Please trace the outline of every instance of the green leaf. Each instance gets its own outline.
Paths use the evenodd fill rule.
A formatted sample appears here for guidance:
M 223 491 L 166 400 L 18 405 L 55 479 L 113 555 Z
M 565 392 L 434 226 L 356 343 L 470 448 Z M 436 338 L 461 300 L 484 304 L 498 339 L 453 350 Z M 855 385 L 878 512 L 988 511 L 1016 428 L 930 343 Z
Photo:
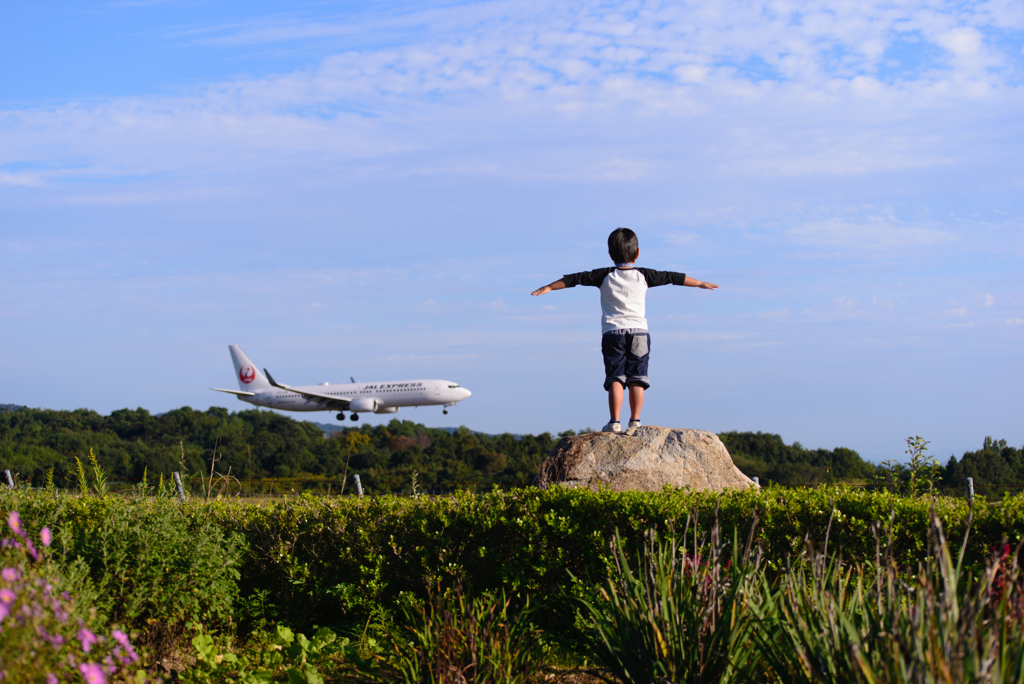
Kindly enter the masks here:
M 289 684 L 325 684 L 323 677 L 318 673 L 314 667 L 308 665 L 301 670 L 294 668 L 288 668 L 287 675 L 289 680 Z

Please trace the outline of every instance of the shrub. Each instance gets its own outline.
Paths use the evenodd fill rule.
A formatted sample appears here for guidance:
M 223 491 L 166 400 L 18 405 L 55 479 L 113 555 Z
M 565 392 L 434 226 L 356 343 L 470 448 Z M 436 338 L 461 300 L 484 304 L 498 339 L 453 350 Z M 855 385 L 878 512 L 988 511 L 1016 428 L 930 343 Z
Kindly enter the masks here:
M 55 532 L 54 553 L 75 591 L 96 611 L 99 624 L 116 624 L 143 631 L 145 644 L 160 658 L 184 632 L 188 621 L 215 626 L 230 625 L 240 577 L 238 565 L 245 548 L 243 537 L 224 533 L 213 520 L 193 509 L 159 497 L 132 498 L 58 495 L 49 493 L 0 492 L 0 506 L 31 511 L 33 518 L 44 520 Z
M 62 578 L 47 561 L 51 533 L 45 526 L 38 535 L 43 547 L 37 550 L 28 532 L 23 528 L 18 511 L 11 511 L 7 516 L 8 525 L 15 536 L 0 541 L 3 568 L 0 572 L 0 679 L 16 682 L 41 682 L 78 681 L 82 678 L 89 684 L 103 684 L 110 678 L 140 682 L 147 681 L 147 674 L 139 668 L 138 657 L 127 635 L 115 629 L 110 640 L 91 631 L 81 619 L 76 620 L 75 615 L 86 607 L 74 605 L 68 591 L 62 591 Z

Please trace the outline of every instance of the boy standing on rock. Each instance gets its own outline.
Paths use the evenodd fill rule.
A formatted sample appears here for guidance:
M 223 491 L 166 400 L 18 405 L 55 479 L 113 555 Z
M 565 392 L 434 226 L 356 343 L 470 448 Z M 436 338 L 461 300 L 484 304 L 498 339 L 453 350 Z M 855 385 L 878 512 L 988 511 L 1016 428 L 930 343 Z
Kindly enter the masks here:
M 620 417 L 624 388 L 628 386 L 631 417 L 628 428 L 639 427 L 645 389 L 650 386 L 647 375 L 650 345 L 650 337 L 645 316 L 645 298 L 648 288 L 669 284 L 714 290 L 719 286 L 691 278 L 682 273 L 634 267 L 639 252 L 637 235 L 629 228 L 618 228 L 609 235 L 608 242 L 609 255 L 616 266 L 566 275 L 558 280 L 531 293 L 535 296 L 578 285 L 600 287 L 602 312 L 602 351 L 606 375 L 604 385 L 609 395 L 610 421 L 603 427 L 602 432 L 621 432 Z

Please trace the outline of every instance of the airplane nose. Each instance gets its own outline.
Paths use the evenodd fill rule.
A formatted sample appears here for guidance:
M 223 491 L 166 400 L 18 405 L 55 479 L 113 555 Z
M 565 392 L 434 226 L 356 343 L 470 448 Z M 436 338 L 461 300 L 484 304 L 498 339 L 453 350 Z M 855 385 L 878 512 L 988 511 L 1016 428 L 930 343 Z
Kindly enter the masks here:
M 464 388 L 460 388 L 462 396 L 461 396 L 460 400 L 463 399 L 468 398 L 472 393 L 468 389 Z

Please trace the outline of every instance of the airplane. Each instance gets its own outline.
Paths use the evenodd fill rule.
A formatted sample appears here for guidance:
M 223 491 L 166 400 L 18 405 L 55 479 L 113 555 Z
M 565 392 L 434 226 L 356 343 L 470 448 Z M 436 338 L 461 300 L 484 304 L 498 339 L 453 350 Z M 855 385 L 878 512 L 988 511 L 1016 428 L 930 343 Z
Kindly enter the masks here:
M 349 411 L 351 421 L 358 421 L 358 413 L 396 414 L 400 407 L 442 405 L 444 414 L 448 414 L 448 409 L 471 395 L 469 390 L 447 380 L 412 380 L 358 383 L 353 378 L 351 383 L 338 384 L 322 383 L 318 385 L 295 387 L 276 382 L 269 371 L 260 372 L 238 345 L 228 345 L 241 390 L 215 388 L 211 390 L 236 395 L 239 400 L 258 406 L 291 411 L 338 411 L 336 418 L 344 421 L 345 411 Z

